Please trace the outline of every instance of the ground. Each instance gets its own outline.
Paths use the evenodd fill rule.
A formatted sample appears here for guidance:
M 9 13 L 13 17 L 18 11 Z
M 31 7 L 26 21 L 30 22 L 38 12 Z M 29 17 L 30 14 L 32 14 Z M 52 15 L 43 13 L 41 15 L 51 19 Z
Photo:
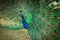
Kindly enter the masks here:
M 28 34 L 27 30 L 26 29 L 16 30 L 10 30 L 4 29 L 0 29 L 0 40 L 31 40 L 29 35 Z

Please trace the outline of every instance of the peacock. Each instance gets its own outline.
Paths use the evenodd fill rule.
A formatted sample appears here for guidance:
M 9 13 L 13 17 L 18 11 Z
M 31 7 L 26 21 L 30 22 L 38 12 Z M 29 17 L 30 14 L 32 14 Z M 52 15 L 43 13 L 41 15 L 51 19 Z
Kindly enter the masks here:
M 59 5 L 60 5 L 60 1 L 59 0 L 16 0 L 12 2 L 12 1 L 8 1 L 8 2 L 6 2 L 7 4 L 0 4 L 6 7 L 2 8 L 4 10 L 0 11 L 0 28 L 9 29 L 9 30 L 19 30 L 19 29 L 26 29 L 28 32 L 31 39 L 31 40 L 59 40 L 60 37 L 60 27 L 59 26 L 60 26 L 60 6 Z M 28 26 L 27 26 L 28 28 L 25 28 L 22 22 L 22 18 L 20 17 L 21 16 L 20 14 L 22 14 L 23 15 L 24 19 L 26 22 Z M 9 2 L 9 3 L 8 2 Z M 9 4 L 9 5 L 8 5 Z M 5 8 L 5 9 L 4 8 Z M 3 11 L 3 12 L 2 12 Z M 19 15 L 20 15 L 20 16 Z

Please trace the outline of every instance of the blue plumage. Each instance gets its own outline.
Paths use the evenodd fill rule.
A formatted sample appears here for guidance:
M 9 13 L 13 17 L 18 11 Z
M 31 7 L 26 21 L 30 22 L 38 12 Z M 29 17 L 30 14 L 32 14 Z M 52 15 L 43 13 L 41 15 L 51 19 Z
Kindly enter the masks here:
M 28 29 L 28 24 L 25 20 L 23 16 L 24 15 L 18 15 L 22 17 L 22 21 L 24 28 Z

